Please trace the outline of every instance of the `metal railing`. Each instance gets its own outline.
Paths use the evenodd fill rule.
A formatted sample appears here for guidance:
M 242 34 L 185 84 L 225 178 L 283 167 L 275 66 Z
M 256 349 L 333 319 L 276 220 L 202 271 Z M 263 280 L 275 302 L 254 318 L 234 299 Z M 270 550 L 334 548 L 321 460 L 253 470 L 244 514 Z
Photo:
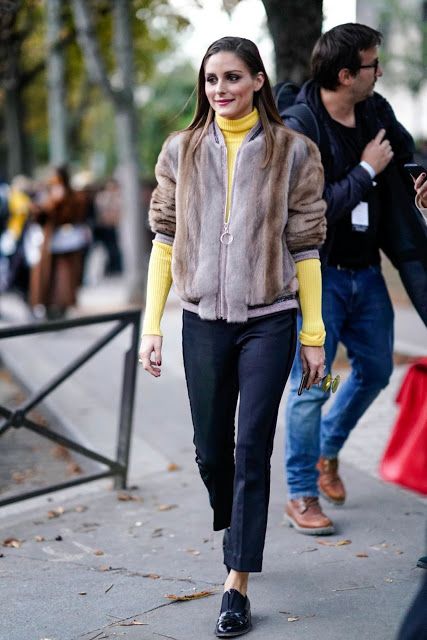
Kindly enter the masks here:
M 0 425 L 0 436 L 12 428 L 26 428 L 54 442 L 107 467 L 107 470 L 77 478 L 71 480 L 0 499 L 0 507 L 16 502 L 103 478 L 114 477 L 114 488 L 125 488 L 127 480 L 137 367 L 137 357 L 139 334 L 140 310 L 127 310 L 118 312 L 50 322 L 0 328 L 0 340 L 3 339 L 42 333 L 61 331 L 89 325 L 115 322 L 114 326 L 50 380 L 15 409 L 10 409 L 0 405 L 0 416 L 4 418 Z M 45 400 L 47 396 L 111 341 L 128 326 L 132 327 L 131 344 L 124 357 L 124 371 L 122 384 L 116 458 L 112 460 L 50 429 L 44 424 L 40 424 L 28 416 L 28 413 Z

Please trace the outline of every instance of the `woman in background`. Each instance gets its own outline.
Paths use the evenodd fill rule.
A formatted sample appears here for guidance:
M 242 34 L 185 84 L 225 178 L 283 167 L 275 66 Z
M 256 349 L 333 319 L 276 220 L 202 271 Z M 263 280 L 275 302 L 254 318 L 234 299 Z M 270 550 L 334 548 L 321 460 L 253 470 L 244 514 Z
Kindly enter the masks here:
M 83 250 L 90 241 L 88 226 L 82 224 L 86 218 L 88 206 L 85 195 L 71 189 L 69 174 L 64 166 L 55 169 L 47 184 L 47 192 L 41 202 L 33 206 L 33 218 L 43 226 L 44 238 L 42 243 L 40 260 L 32 267 L 30 275 L 30 305 L 34 316 L 38 319 L 58 319 L 64 316 L 68 308 L 75 305 L 77 289 L 81 281 L 82 271 Z

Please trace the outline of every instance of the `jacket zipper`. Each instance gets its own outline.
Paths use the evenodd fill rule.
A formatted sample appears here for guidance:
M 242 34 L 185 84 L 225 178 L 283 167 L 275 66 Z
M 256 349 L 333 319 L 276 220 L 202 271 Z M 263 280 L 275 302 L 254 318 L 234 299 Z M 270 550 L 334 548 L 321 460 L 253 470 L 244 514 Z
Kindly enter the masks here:
M 229 200 L 230 206 L 228 220 L 226 220 L 227 206 L 227 191 L 225 200 L 223 224 L 222 232 L 220 236 L 219 278 L 219 311 L 218 315 L 220 319 L 226 319 L 227 315 L 227 307 L 225 295 L 225 279 L 227 256 L 227 248 L 233 241 L 233 235 L 229 230 L 231 215 L 231 210 L 233 190 L 238 161 L 242 145 L 246 141 L 243 141 L 237 153 L 234 168 L 234 173 L 229 196 Z M 228 186 L 227 165 L 227 149 L 225 146 L 225 182 Z M 261 130 L 259 126 L 248 140 L 251 141 L 257 137 Z
M 219 274 L 218 312 L 219 319 L 225 319 L 225 294 L 224 289 L 225 269 L 225 255 L 226 245 L 223 240 L 224 233 L 228 231 L 229 221 L 226 223 L 227 199 L 227 192 L 225 189 L 225 199 L 223 219 L 223 230 L 220 236 Z M 227 150 L 225 146 L 224 155 L 225 153 L 225 169 L 224 173 L 225 183 L 227 186 Z

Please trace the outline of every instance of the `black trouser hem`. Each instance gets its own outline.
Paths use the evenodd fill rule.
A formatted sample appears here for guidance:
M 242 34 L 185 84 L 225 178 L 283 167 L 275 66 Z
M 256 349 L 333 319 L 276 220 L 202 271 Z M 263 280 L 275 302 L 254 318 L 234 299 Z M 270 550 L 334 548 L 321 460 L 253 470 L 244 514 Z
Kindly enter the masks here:
M 246 557 L 248 556 L 243 557 L 235 554 L 224 552 L 224 564 L 232 569 L 236 571 L 254 573 L 262 571 L 262 557 Z

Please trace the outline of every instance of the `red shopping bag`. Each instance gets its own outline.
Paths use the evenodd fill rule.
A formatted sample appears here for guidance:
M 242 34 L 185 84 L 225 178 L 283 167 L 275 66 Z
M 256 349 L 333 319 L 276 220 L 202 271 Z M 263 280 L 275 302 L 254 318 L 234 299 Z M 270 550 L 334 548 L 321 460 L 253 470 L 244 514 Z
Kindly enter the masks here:
M 380 474 L 383 479 L 413 490 L 427 496 L 427 358 L 422 358 L 410 367 L 404 379 L 397 397 L 396 401 L 400 406 L 400 411 L 380 464 Z

